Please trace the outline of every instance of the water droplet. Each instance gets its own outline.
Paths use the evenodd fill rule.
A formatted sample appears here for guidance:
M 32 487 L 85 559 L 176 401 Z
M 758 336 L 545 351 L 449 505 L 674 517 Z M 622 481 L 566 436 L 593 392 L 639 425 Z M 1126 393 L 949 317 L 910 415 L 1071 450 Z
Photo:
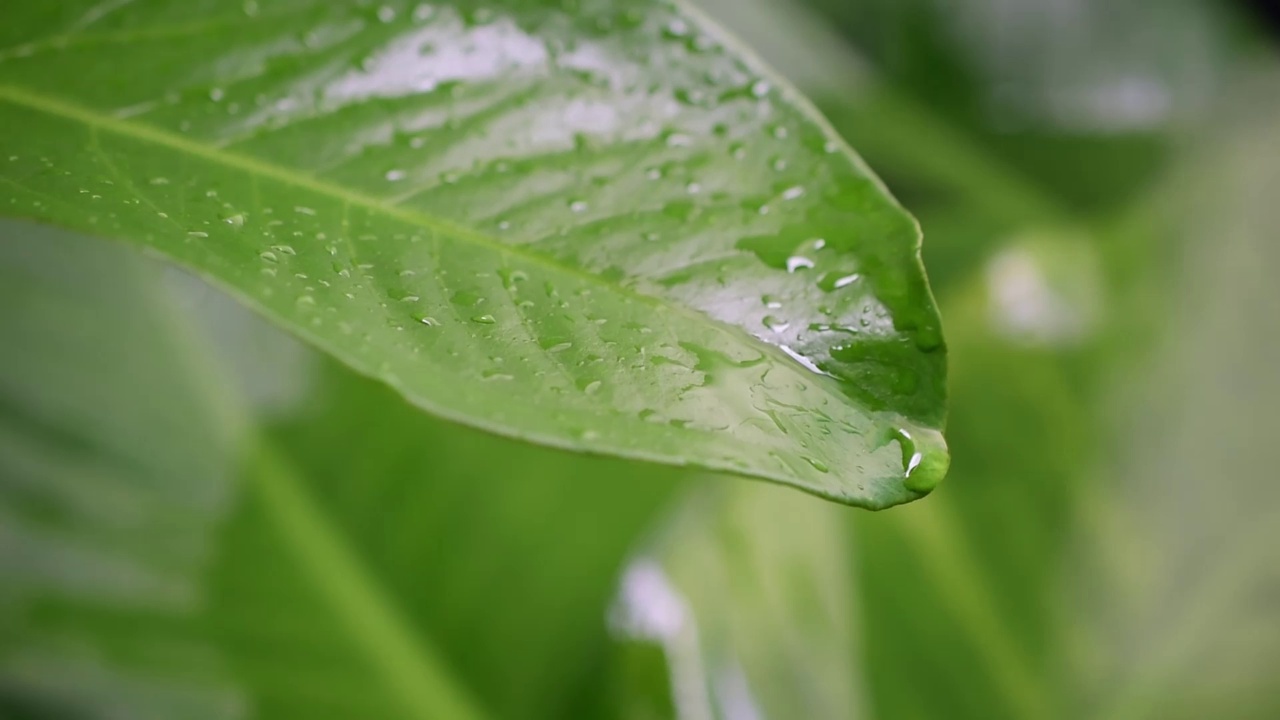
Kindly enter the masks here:
M 377 13 L 378 20 L 384 23 L 390 23 L 395 19 L 396 15 L 395 9 L 385 5 L 378 8 Z
M 823 274 L 817 283 L 819 288 L 825 292 L 829 292 L 849 286 L 856 282 L 860 279 L 860 275 L 856 273 L 829 272 Z
M 949 466 L 949 457 L 942 434 L 932 428 L 898 428 L 893 431 L 893 437 L 899 444 L 902 454 L 904 484 L 907 488 L 916 492 L 925 493 L 931 492 L 945 476 Z
M 160 186 L 167 185 L 171 182 L 168 178 L 162 177 L 155 177 L 150 179 L 149 184 L 156 186 Z
M 794 255 L 787 258 L 786 263 L 786 269 L 788 273 L 793 273 L 801 269 L 806 269 L 813 268 L 815 264 L 813 260 L 803 256 Z
M 782 196 L 783 200 L 794 200 L 804 195 L 805 189 L 801 186 L 792 186 L 783 191 Z
M 798 362 L 808 370 L 816 374 L 831 376 L 817 366 L 810 358 L 804 356 L 787 346 L 783 345 L 778 345 L 779 348 L 794 360 Z
M 936 325 L 932 324 L 928 324 L 918 330 L 915 334 L 915 341 L 917 348 L 923 352 L 932 352 L 942 347 L 943 343 L 943 339 L 941 333 Z
M 584 201 L 580 200 L 572 201 L 569 206 L 570 210 L 575 213 L 580 213 L 586 211 L 588 208 L 588 204 Z
M 473 316 L 471 321 L 481 324 L 495 324 L 496 320 L 494 316 L 490 314 L 482 314 L 484 315 Z
M 778 309 L 782 307 L 782 303 L 778 299 L 771 295 L 765 295 L 760 298 L 762 302 L 768 309 Z
M 245 217 L 243 214 L 237 213 L 224 218 L 224 222 L 234 227 L 239 228 L 245 224 Z
M 768 329 L 774 332 L 780 333 L 784 332 L 790 327 L 790 323 L 772 315 L 766 315 L 762 320 L 762 324 Z
M 317 212 L 313 209 L 308 207 L 302 206 L 295 206 L 294 211 L 299 214 L 311 216 L 315 216 Z
M 419 322 L 424 325 L 431 327 L 439 326 L 440 322 L 434 318 L 429 316 L 424 316 L 419 318 Z
M 803 458 L 816 470 L 824 474 L 829 472 L 829 466 L 817 458 L 809 457 Z
M 768 93 L 770 88 L 769 83 L 763 80 L 759 80 L 751 85 L 751 94 L 760 99 Z
M 597 380 L 587 383 L 582 389 L 585 395 L 595 395 L 601 388 L 603 384 L 602 381 Z
M 403 180 L 406 176 L 406 171 L 399 169 L 393 169 L 385 172 L 385 179 L 390 182 L 397 182 Z
M 209 237 L 207 232 L 200 231 L 190 231 L 187 236 L 194 238 L 205 238 Z
M 260 253 L 260 257 L 263 261 L 274 263 L 278 262 L 278 257 L 273 251 L 268 250 Z
M 499 276 L 502 279 L 504 287 L 509 290 L 514 290 L 519 283 L 528 280 L 528 274 L 521 270 L 515 270 L 501 269 L 497 271 Z

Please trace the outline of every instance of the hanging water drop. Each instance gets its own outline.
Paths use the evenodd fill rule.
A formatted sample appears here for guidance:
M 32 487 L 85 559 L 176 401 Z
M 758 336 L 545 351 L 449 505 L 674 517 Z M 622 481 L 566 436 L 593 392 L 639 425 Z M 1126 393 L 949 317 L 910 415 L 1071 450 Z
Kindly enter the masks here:
M 910 428 L 900 427 L 893 430 L 893 437 L 898 443 L 901 449 L 904 484 L 910 490 L 921 493 L 930 493 L 945 476 L 949 466 L 949 457 L 944 439 L 940 432 L 932 429 L 916 427 Z

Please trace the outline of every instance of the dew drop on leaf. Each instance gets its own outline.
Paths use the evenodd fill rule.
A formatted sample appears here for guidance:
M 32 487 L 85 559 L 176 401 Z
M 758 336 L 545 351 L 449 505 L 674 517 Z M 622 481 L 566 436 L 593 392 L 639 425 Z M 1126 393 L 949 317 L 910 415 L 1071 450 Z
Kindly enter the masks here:
M 790 327 L 790 323 L 773 315 L 767 315 L 762 319 L 762 324 L 771 331 L 780 333 L 785 331 Z
M 903 468 L 904 485 L 911 490 L 922 493 L 927 493 L 933 490 L 946 474 L 949 464 L 949 457 L 941 433 L 935 430 L 924 428 L 908 428 L 901 427 L 894 430 L 893 435 L 901 448 Z
M 805 460 L 815 469 L 822 473 L 829 473 L 829 466 L 817 458 L 809 457 L 805 457 Z
M 813 268 L 815 264 L 812 259 L 802 256 L 797 255 L 788 257 L 786 261 L 786 269 L 788 273 L 793 273 L 801 269 Z

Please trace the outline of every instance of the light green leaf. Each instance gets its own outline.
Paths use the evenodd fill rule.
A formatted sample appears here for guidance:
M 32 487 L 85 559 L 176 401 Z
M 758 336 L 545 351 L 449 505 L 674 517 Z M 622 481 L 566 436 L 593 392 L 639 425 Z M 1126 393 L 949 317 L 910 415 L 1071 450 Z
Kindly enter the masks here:
M 362 5 L 304 0 L 201 5 L 169 0 L 79 1 L 8 8 L 0 39 L 0 211 L 135 243 L 194 271 L 360 372 L 382 379 L 427 411 L 490 431 L 567 449 L 728 471 L 788 484 L 843 502 L 878 508 L 910 500 L 933 489 L 948 464 L 942 437 L 945 356 L 938 318 L 918 259 L 919 233 L 913 221 L 810 106 L 697 13 L 657 0 Z
M 572 717 L 597 694 L 607 650 L 605 614 L 615 577 L 632 542 L 673 488 L 677 472 L 619 460 L 582 457 L 496 438 L 422 415 L 387 390 L 301 348 L 223 298 L 220 304 L 186 282 L 159 284 L 155 266 L 106 243 L 0 222 L 0 367 L 0 713 L 7 717 L 253 718 L 382 717 L 393 718 Z M 238 356 L 254 374 L 230 382 L 223 370 Z
M 1081 523 L 1066 568 L 1068 618 L 1076 632 L 1067 655 L 1067 713 L 1113 720 L 1184 720 L 1212 716 L 1262 720 L 1280 714 L 1280 690 L 1273 679 L 1280 662 L 1280 609 L 1275 600 L 1280 581 L 1280 485 L 1276 484 L 1275 409 L 1280 402 L 1280 329 L 1274 272 L 1280 257 L 1275 231 L 1280 215 L 1273 190 L 1280 181 L 1280 68 L 1274 64 L 1232 88 L 1208 138 L 1159 196 L 1145 242 L 1154 256 L 1167 257 L 1170 243 L 1179 249 L 1177 262 L 1164 265 L 1166 292 L 1156 295 L 1166 320 L 1145 332 L 1143 349 L 1127 348 L 1128 373 L 1114 393 L 1125 402 L 1107 415 L 1119 448 L 1102 466 L 1097 483 L 1080 500 Z
M 777 488 L 751 484 L 695 487 L 626 568 L 610 621 L 618 636 L 622 675 L 618 679 L 618 716 L 632 720 L 667 717 L 682 720 L 817 718 L 862 718 L 863 687 L 857 661 L 849 556 L 844 543 L 844 509 L 785 494 Z

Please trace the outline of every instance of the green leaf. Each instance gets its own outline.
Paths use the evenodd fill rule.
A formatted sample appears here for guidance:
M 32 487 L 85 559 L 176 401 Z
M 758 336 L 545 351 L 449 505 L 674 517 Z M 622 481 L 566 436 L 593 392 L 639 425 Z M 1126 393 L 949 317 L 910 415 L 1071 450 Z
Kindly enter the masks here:
M 468 683 L 498 717 L 582 717 L 578 706 L 596 701 L 608 651 L 606 610 L 617 574 L 636 540 L 669 501 L 687 472 L 616 459 L 576 456 L 496 438 L 427 417 L 371 381 L 326 362 L 309 399 L 288 420 L 273 424 L 272 438 L 289 451 L 311 491 L 416 625 L 425 628 L 456 676 Z
M 378 383 L 357 377 L 258 323 L 240 308 L 181 277 L 160 284 L 156 268 L 121 247 L 0 222 L 0 364 L 0 715 L 16 716 L 172 718 L 273 717 L 571 717 L 595 690 L 608 649 L 604 615 L 617 573 L 632 543 L 678 481 L 677 472 L 619 460 L 576 456 L 500 439 L 422 415 Z M 230 382 L 228 365 L 253 372 Z
M 131 242 L 194 271 L 360 372 L 378 378 L 433 414 L 547 446 L 733 472 L 783 483 L 841 501 L 878 509 L 930 491 L 945 472 L 943 339 L 920 263 L 917 225 L 809 105 L 695 12 L 657 1 L 362 6 L 307 0 L 200 6 L 170 0 L 104 4 L 80 0 L 7 10 L 0 45 L 0 211 Z

